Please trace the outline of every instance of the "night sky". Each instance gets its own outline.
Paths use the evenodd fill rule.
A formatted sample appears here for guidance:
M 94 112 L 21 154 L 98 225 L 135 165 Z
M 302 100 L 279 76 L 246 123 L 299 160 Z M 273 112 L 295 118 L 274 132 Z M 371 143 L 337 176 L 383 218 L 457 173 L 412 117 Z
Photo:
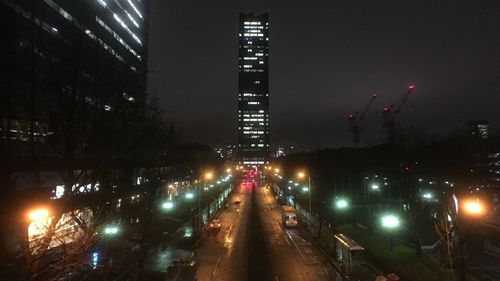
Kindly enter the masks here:
M 168 116 L 180 126 L 185 140 L 213 145 L 237 142 L 238 12 L 269 13 L 270 21 L 270 87 L 271 145 L 294 145 L 301 148 L 339 147 L 352 144 L 347 124 L 347 115 L 364 107 L 375 89 L 379 95 L 373 108 L 366 116 L 362 138 L 363 144 L 375 144 L 384 140 L 381 111 L 384 105 L 400 102 L 408 84 L 413 82 L 417 87 L 403 110 L 400 120 L 405 127 L 412 127 L 429 134 L 445 136 L 464 127 L 468 119 L 487 119 L 495 132 L 500 126 L 500 2 L 496 1 L 323 1 L 222 1 L 152 0 L 149 63 L 149 93 L 157 95 Z

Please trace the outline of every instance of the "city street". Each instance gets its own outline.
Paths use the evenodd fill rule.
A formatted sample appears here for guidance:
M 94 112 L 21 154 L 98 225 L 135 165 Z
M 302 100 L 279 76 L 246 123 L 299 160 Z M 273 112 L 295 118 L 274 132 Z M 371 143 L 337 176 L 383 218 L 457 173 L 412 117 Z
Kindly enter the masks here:
M 246 276 L 247 270 L 247 256 L 248 252 L 247 237 L 247 232 L 249 216 L 251 205 L 251 190 L 242 184 L 241 186 L 237 187 L 234 193 L 229 199 L 229 207 L 225 210 L 221 212 L 217 218 L 221 220 L 222 224 L 220 230 L 209 230 L 201 241 L 197 253 L 198 270 L 197 277 L 199 281 L 210 280 L 241 280 L 242 276 Z M 239 201 L 240 203 L 234 203 Z
M 201 242 L 197 255 L 198 267 L 197 280 L 257 280 L 310 280 L 333 280 L 334 269 L 309 242 L 302 238 L 299 229 L 285 231 L 281 222 L 281 208 L 273 196 L 270 190 L 262 187 L 256 187 L 252 191 L 252 186 L 249 184 L 238 187 L 237 191 L 230 200 L 231 204 L 229 208 L 221 213 L 219 217 L 222 221 L 221 230 L 217 233 L 208 233 Z M 241 200 L 240 204 L 233 203 Z
M 0 126 L 0 279 L 26 281 L 375 281 L 500 280 L 500 70 L 500 20 L 500 1 L 461 1 L 454 6 L 444 1 L 318 1 L 313 5 L 305 1 L 241 1 L 237 2 L 121 0 L 73 1 L 51 0 L 34 1 L 0 0 L 0 17 L 8 27 L 2 36 Z

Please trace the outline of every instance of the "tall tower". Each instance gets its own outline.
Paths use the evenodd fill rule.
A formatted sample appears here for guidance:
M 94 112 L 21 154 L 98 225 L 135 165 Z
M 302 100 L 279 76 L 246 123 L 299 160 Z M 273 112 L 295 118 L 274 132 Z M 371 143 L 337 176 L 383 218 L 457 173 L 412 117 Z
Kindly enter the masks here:
M 240 13 L 239 22 L 239 64 L 238 69 L 239 73 L 238 86 L 238 138 L 239 160 L 240 164 L 247 165 L 262 165 L 268 163 L 269 153 L 269 98 L 268 75 L 268 14 L 264 14 L 257 16 L 250 14 L 244 14 Z

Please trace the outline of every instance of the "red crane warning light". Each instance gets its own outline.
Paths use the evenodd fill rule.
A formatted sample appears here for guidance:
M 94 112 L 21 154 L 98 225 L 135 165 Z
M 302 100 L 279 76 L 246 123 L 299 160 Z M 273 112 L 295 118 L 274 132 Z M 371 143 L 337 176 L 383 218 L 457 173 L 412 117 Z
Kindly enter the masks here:
M 412 91 L 415 87 L 415 85 L 414 84 L 410 84 L 408 88 L 408 90 Z

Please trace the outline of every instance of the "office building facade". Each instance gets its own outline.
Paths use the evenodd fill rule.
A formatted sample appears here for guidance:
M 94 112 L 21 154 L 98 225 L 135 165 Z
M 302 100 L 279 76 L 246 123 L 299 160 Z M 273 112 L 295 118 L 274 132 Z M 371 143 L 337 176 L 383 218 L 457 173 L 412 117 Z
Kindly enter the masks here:
M 239 73 L 238 80 L 238 141 L 239 163 L 245 165 L 262 165 L 268 163 L 269 153 L 269 102 L 268 69 L 269 49 L 268 44 L 269 40 L 268 33 L 269 28 L 268 19 L 268 14 L 264 14 L 256 16 L 249 14 L 240 14 L 239 21 L 239 62 L 238 69 Z
M 67 109 L 75 104 L 74 113 L 82 115 L 94 111 L 112 112 L 125 110 L 144 101 L 146 85 L 146 64 L 148 35 L 148 0 L 91 0 L 79 1 L 45 0 L 34 1 L 22 0 L 0 0 L 0 15 L 5 26 L 9 26 L 2 38 L 2 52 L 1 67 L 3 75 L 0 79 L 2 106 L 0 129 L 2 139 L 20 143 L 29 141 L 44 142 L 49 135 L 59 133 L 50 120 L 57 121 L 67 117 Z
M 91 166 L 99 153 L 113 151 L 101 144 L 101 152 L 94 151 L 95 144 L 108 143 L 103 134 L 111 127 L 120 129 L 116 124 L 125 124 L 127 116 L 143 116 L 146 96 L 146 84 L 149 0 L 93 0 L 75 1 L 53 0 L 0 0 L 0 20 L 7 28 L 2 36 L 0 68 L 4 75 L 0 76 L 0 156 L 0 168 L 4 172 L 0 184 L 16 190 L 35 187 L 51 189 L 55 185 L 51 183 L 60 181 L 59 171 L 67 171 L 67 162 L 76 163 L 74 169 L 83 169 Z M 14 182 L 8 178 L 18 178 L 20 174 L 27 179 Z

